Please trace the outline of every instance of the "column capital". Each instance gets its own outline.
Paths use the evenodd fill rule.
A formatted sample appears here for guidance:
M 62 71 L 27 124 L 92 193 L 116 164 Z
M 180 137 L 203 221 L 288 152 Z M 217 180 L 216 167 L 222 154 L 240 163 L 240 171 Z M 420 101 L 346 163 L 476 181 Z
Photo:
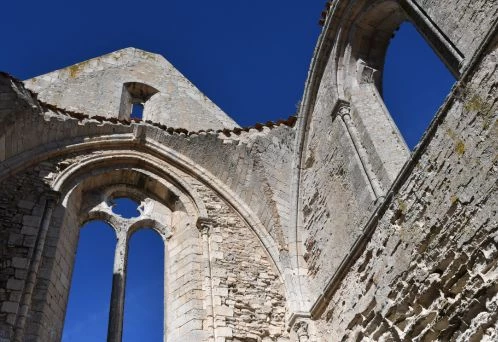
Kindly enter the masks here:
M 347 115 L 350 115 L 350 103 L 347 101 L 340 99 L 339 98 L 336 102 L 336 103 L 332 112 L 332 117 L 338 116 L 343 117 Z
M 201 233 L 201 235 L 208 235 L 211 229 L 213 228 L 214 224 L 214 220 L 210 218 L 204 217 L 199 217 L 197 220 L 196 225 L 198 229 Z

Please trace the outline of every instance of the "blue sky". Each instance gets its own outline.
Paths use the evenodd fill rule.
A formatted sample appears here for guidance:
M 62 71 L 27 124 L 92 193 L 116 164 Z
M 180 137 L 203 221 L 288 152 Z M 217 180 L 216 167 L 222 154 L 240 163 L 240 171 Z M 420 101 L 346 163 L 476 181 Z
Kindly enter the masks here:
M 9 1 L 2 4 L 2 25 L 4 50 L 0 57 L 0 69 L 23 80 L 119 49 L 132 46 L 163 55 L 201 90 L 242 126 L 283 118 L 295 113 L 297 104 L 301 98 L 310 61 L 320 29 L 317 25 L 325 0 L 278 0 L 229 1 L 171 0 L 140 2 L 125 0 L 119 2 L 89 0 L 77 1 L 50 0 L 46 1 Z M 454 80 L 428 46 L 410 25 L 403 25 L 388 49 L 384 79 L 384 99 L 410 148 L 414 147 L 450 88 Z M 104 341 L 106 335 L 115 241 L 113 230 L 102 223 L 94 222 L 82 228 L 64 333 L 64 341 Z M 141 230 L 131 237 L 124 332 L 124 341 L 160 341 L 162 334 L 162 303 L 163 249 L 162 240 L 152 230 Z M 128 215 L 134 209 L 126 208 L 123 214 Z
M 7 47 L 0 56 L 0 70 L 4 70 L 21 79 L 25 79 L 42 74 L 123 48 L 130 46 L 161 54 L 167 59 L 212 100 L 243 126 L 270 119 L 285 118 L 295 113 L 296 103 L 300 100 L 309 64 L 320 28 L 317 23 L 326 0 L 231 0 L 188 0 L 120 1 L 82 0 L 64 1 L 60 0 L 32 1 L 7 1 L 2 4 L 2 26 L 8 34 L 2 35 L 3 46 Z
M 454 83 L 455 79 L 425 41 L 418 33 L 412 24 L 403 23 L 388 47 L 383 78 L 383 96 L 386 105 L 403 136 L 409 148 L 413 150 L 416 145 Z
M 23 80 L 123 48 L 132 46 L 163 55 L 203 92 L 241 125 L 249 125 L 288 117 L 296 112 L 296 106 L 301 98 L 310 61 L 320 29 L 317 23 L 326 0 L 274 0 L 234 1 L 168 0 L 139 3 L 128 0 L 119 1 L 73 0 L 70 6 L 63 0 L 31 1 L 10 1 L 1 5 L 4 15 L 0 24 L 4 29 L 3 46 L 8 48 L 0 56 L 0 70 L 8 72 Z M 453 82 L 452 77 L 414 29 L 403 26 L 396 36 L 406 34 L 407 38 L 400 41 L 395 39 L 391 47 L 398 43 L 397 53 L 388 54 L 384 88 L 385 101 L 399 125 L 410 147 L 414 146 L 427 124 L 427 118 L 432 116 Z

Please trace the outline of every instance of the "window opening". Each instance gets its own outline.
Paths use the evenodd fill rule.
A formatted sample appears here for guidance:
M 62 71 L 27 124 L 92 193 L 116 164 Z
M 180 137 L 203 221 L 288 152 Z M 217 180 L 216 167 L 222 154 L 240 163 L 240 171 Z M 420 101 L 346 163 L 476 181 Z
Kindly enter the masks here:
M 112 199 L 112 211 L 116 214 L 128 219 L 138 217 L 140 216 L 140 212 L 138 209 L 140 204 L 134 200 L 130 198 L 124 197 L 119 198 Z
M 107 339 L 108 321 L 112 286 L 114 257 L 116 242 L 116 238 L 113 228 L 103 221 L 91 221 L 81 228 L 74 265 L 67 309 L 63 332 L 62 341 L 67 342 L 105 341 Z
M 392 117 L 408 146 L 412 151 L 420 139 L 454 83 L 455 79 L 443 63 L 411 23 L 405 22 L 400 27 L 388 47 L 383 74 L 383 95 L 384 101 Z
M 120 104 L 119 115 L 119 119 L 125 120 L 134 119 L 143 119 L 143 115 L 146 111 L 147 101 L 154 95 L 159 91 L 153 87 L 143 83 L 137 82 L 128 82 L 123 84 Z
M 132 109 L 130 117 L 132 119 L 137 119 L 142 120 L 144 107 L 143 103 L 135 103 L 132 105 Z
M 129 246 L 127 270 L 126 290 L 123 331 L 123 341 L 163 341 L 164 311 L 164 244 L 162 239 L 158 233 L 151 229 L 141 229 L 132 235 L 129 242 Z

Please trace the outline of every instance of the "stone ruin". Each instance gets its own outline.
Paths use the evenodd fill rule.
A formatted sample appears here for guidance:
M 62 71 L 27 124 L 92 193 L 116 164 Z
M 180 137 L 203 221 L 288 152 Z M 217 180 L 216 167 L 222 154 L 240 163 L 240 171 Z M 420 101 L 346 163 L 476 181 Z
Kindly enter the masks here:
M 497 221 L 498 127 L 497 120 L 498 2 L 491 0 L 335 0 L 328 3 L 320 21 L 323 26 L 310 68 L 298 115 L 285 120 L 242 128 L 205 96 L 162 57 L 131 47 L 22 82 L 0 73 L 0 341 L 59 341 L 62 331 L 80 227 L 91 219 L 105 220 L 115 229 L 117 239 L 108 335 L 108 341 L 121 341 L 128 239 L 133 232 L 146 226 L 155 229 L 165 241 L 165 341 L 498 341 L 498 225 Z M 404 21 L 412 22 L 457 79 L 414 152 L 408 151 L 379 94 L 385 53 L 393 32 Z M 112 199 L 125 196 L 140 202 L 144 209 L 138 218 L 126 219 L 112 213 Z M 131 108 L 137 103 L 144 104 L 143 120 L 130 119 Z

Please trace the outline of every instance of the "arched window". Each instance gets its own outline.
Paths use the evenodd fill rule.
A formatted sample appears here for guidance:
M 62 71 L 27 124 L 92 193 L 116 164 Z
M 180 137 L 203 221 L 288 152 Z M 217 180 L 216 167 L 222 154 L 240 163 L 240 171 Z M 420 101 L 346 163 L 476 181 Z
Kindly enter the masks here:
M 148 340 L 162 340 L 164 328 L 164 243 L 160 234 L 152 229 L 141 229 L 137 231 L 138 227 L 151 223 L 154 227 L 155 221 L 144 216 L 144 207 L 150 202 L 149 209 L 154 208 L 154 214 L 168 212 L 160 203 L 152 203 L 137 192 L 119 186 L 106 192 L 105 199 L 90 210 L 90 217 L 103 217 L 117 227 L 115 234 L 113 229 L 101 229 L 110 226 L 102 221 L 92 221 L 84 226 L 80 238 L 65 324 L 63 335 L 63 341 L 97 341 L 124 337 L 124 340 L 135 341 L 141 338 Z
M 81 228 L 75 264 L 73 271 L 70 292 L 63 333 L 62 340 L 67 342 L 102 341 L 106 340 L 107 335 L 112 283 L 114 253 L 116 242 L 116 236 L 112 227 L 102 221 L 91 221 Z
M 425 131 L 455 81 L 454 77 L 444 64 L 410 22 L 404 22 L 396 33 L 388 48 L 384 67 L 382 88 L 384 101 L 393 119 L 410 149 L 413 150 Z
M 162 238 L 153 229 L 142 229 L 132 234 L 129 245 L 126 286 L 126 294 L 123 333 L 123 341 L 128 341 L 130 342 L 142 340 L 151 341 L 163 341 L 164 309 L 164 244 Z
M 406 43 L 401 49 L 404 54 L 396 56 L 396 63 L 401 63 L 404 67 L 396 74 L 402 80 L 395 85 L 397 93 L 403 85 L 408 85 L 408 93 L 411 99 L 421 94 L 432 81 L 432 73 L 415 86 L 413 81 L 421 75 L 421 70 L 427 70 L 426 53 L 430 45 L 453 75 L 458 75 L 462 55 L 451 44 L 439 30 L 414 3 L 382 0 L 364 3 L 361 10 L 357 9 L 356 16 L 352 17 L 347 29 L 341 30 L 339 46 L 338 71 L 339 99 L 333 112 L 333 117 L 340 112 L 360 160 L 362 167 L 375 198 L 382 197 L 389 188 L 410 156 L 411 151 L 437 111 L 434 109 L 430 110 L 425 119 L 421 118 L 420 113 L 413 114 L 421 110 L 408 104 L 409 114 L 403 114 L 393 106 L 389 94 L 386 103 L 383 97 L 383 86 L 390 87 L 384 76 L 385 68 L 389 74 L 392 59 L 391 52 L 386 65 L 386 54 L 388 50 L 395 50 L 399 40 Z M 408 30 L 411 38 L 403 39 L 406 27 L 399 33 L 399 37 L 390 48 L 392 36 L 399 26 L 410 21 L 418 30 Z M 414 120 L 398 125 L 400 115 Z M 430 103 L 428 99 L 417 99 L 417 105 Z M 409 58 L 415 58 L 411 64 L 403 64 Z M 440 96 L 437 102 L 441 103 L 445 94 Z M 408 146 L 400 129 L 408 139 Z M 408 137 L 407 131 L 415 133 Z M 417 120 L 418 129 L 413 129 Z M 424 38 L 415 33 L 419 31 Z M 444 67 L 439 69 L 445 71 Z
M 156 284 L 156 292 L 151 298 L 158 309 L 154 326 L 154 336 L 161 335 L 161 341 L 168 331 L 173 335 L 182 323 L 183 317 L 168 316 L 163 312 L 167 302 L 171 312 L 181 306 L 172 292 L 163 292 L 166 287 L 171 288 L 177 284 L 177 279 L 165 276 L 167 270 L 173 270 L 175 265 L 164 258 L 167 247 L 169 252 L 178 246 L 173 232 L 186 229 L 197 236 L 198 230 L 191 220 L 198 214 L 193 203 L 182 191 L 162 177 L 140 167 L 141 159 L 136 159 L 139 163 L 131 162 L 123 168 L 119 157 L 104 166 L 98 161 L 78 172 L 73 171 L 63 184 L 55 184 L 56 190 L 65 193 L 64 212 L 57 212 L 56 218 L 61 220 L 57 234 L 55 255 L 51 267 L 49 287 L 43 295 L 43 309 L 52 312 L 52 316 L 42 315 L 43 328 L 51 329 L 52 339 L 61 339 L 64 332 L 64 341 L 79 341 L 74 337 L 77 332 L 84 341 L 121 340 L 123 336 L 125 304 L 128 297 L 133 298 L 133 286 L 135 275 L 145 270 L 144 266 L 160 262 L 149 274 L 159 280 Z M 85 238 L 89 225 L 80 231 L 81 224 L 101 220 L 112 226 L 115 232 L 106 248 L 102 248 L 100 242 L 106 240 L 95 234 Z M 136 255 L 135 240 L 148 231 L 144 227 L 154 228 L 154 242 L 145 244 L 145 251 L 159 253 L 159 257 L 143 255 L 137 259 Z M 183 242 L 187 251 L 186 255 L 195 254 L 195 258 L 184 262 L 184 274 L 189 274 L 191 266 L 202 261 L 202 256 L 196 253 L 196 247 L 191 250 L 190 245 L 197 246 L 197 240 Z M 174 292 L 180 296 L 192 296 L 193 301 L 197 297 L 181 283 Z M 95 316 L 96 312 L 100 314 L 98 325 L 90 334 L 85 331 L 93 328 L 85 319 Z M 108 278 L 104 281 L 93 273 L 100 267 L 106 265 Z M 86 297 L 79 294 L 78 287 L 91 291 L 90 300 L 85 301 Z M 79 271 L 81 262 L 95 266 L 95 270 L 88 265 L 86 274 Z M 125 327 L 133 332 L 138 321 L 133 320 Z M 197 302 L 192 306 L 197 310 L 202 310 L 202 303 Z M 106 252 L 106 257 L 99 256 L 96 263 L 90 263 L 102 252 Z M 127 277 L 132 288 L 125 294 Z M 131 255 L 129 267 L 131 274 L 128 278 L 128 251 Z M 29 329 L 36 324 L 38 329 L 41 325 L 27 321 Z M 79 240 L 80 244 L 77 262 L 75 258 Z M 92 310 L 97 300 L 99 305 L 98 310 Z M 80 305 L 75 305 L 74 298 L 79 298 Z M 74 275 L 72 290 L 70 284 L 73 271 Z M 61 325 L 52 326 L 56 319 Z M 91 305 L 91 310 L 87 310 L 84 305 Z M 86 286 L 89 280 L 94 287 Z M 65 317 L 66 326 L 61 327 Z M 85 322 L 83 327 L 79 322 Z

